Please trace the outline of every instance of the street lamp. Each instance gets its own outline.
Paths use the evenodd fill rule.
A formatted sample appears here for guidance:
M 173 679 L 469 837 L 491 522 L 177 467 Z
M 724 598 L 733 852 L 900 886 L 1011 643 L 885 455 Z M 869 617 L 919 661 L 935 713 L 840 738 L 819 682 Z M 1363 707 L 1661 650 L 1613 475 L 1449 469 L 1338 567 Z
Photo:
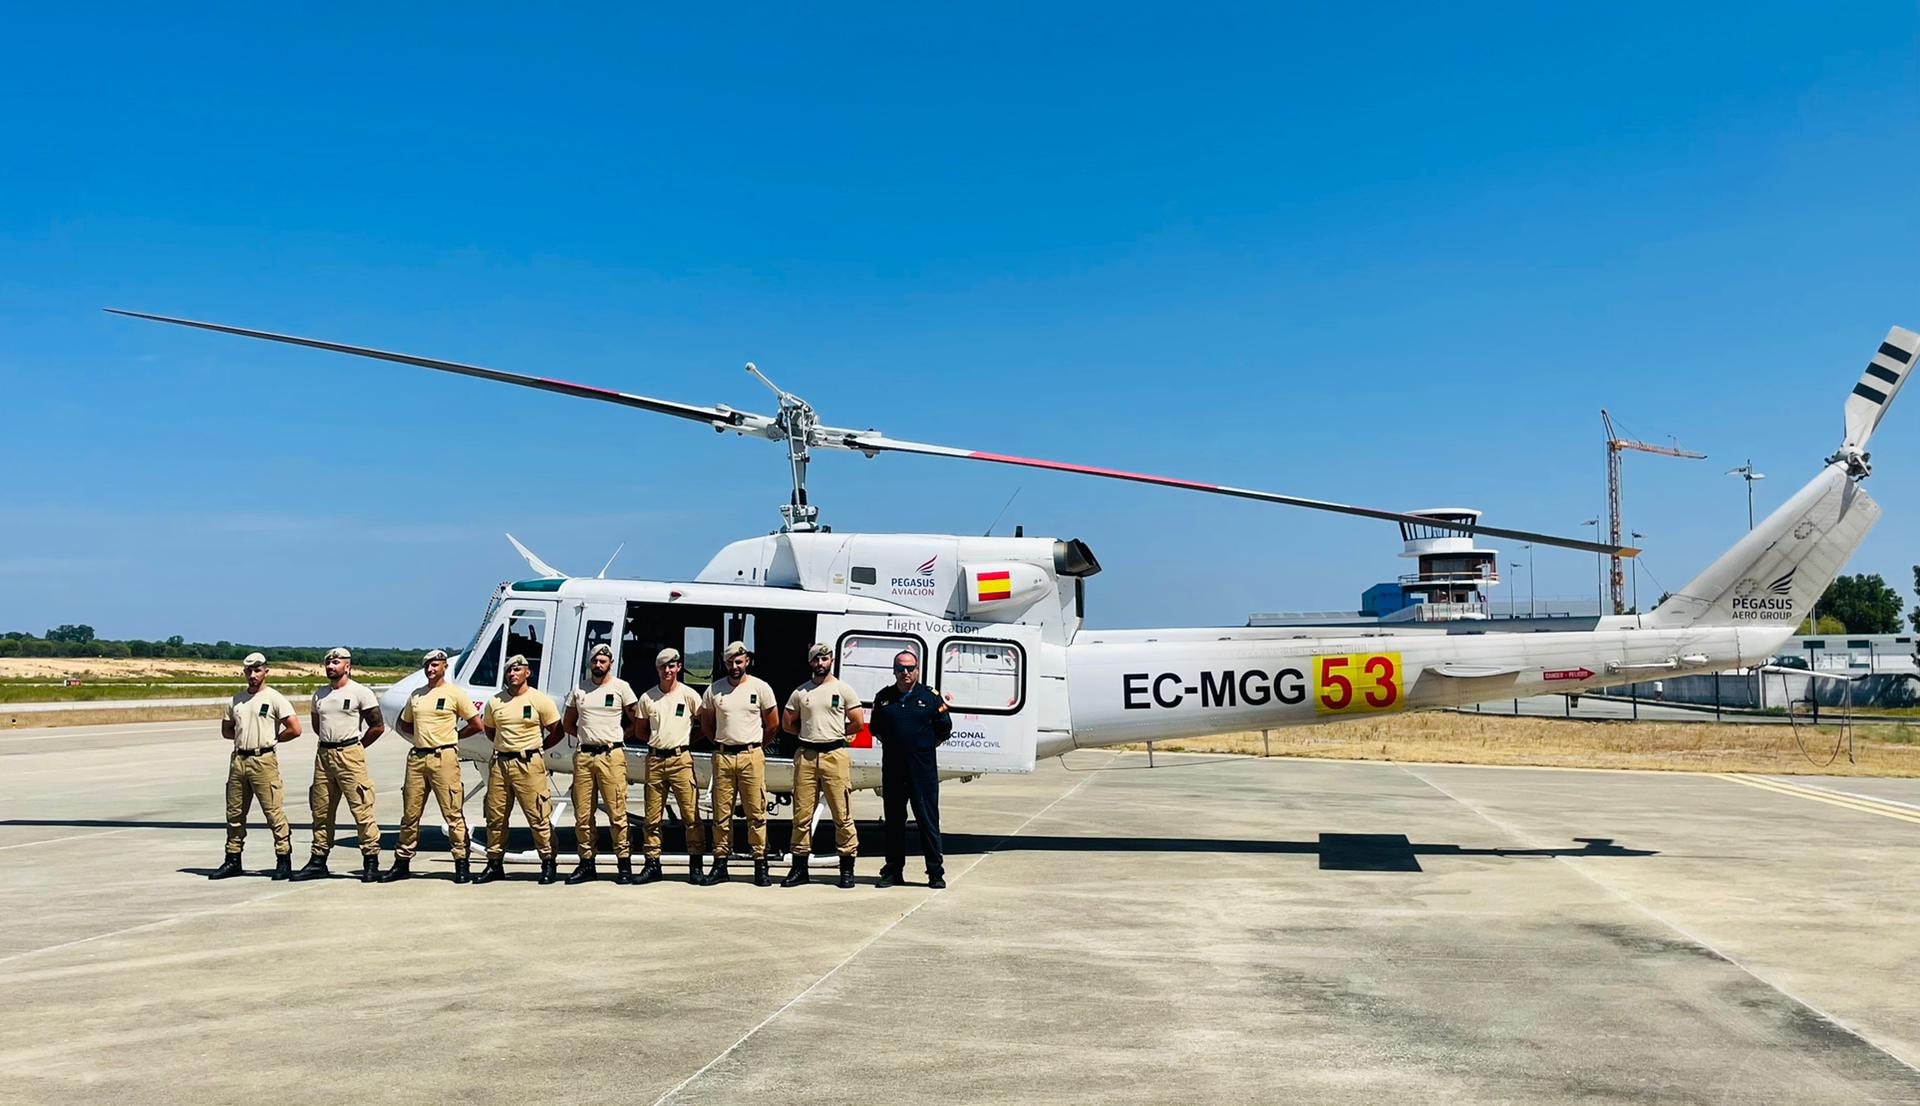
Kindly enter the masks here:
M 1517 598 L 1517 578 L 1521 563 L 1513 560 L 1510 564 L 1514 581 L 1514 588 L 1509 593 L 1510 619 L 1517 616 L 1516 604 Z
M 1604 614 L 1604 590 L 1605 560 L 1604 555 L 1596 551 L 1596 618 Z M 1590 526 L 1594 528 L 1596 544 L 1600 539 L 1600 519 L 1596 517 L 1585 521 L 1581 525 Z
M 1750 532 L 1754 527 L 1753 483 L 1765 479 L 1765 475 L 1754 471 L 1753 464 L 1750 457 L 1744 465 L 1728 470 L 1725 475 L 1737 475 L 1742 477 L 1746 486 L 1748 515 Z
M 1633 605 L 1636 616 L 1643 614 L 1640 608 L 1637 589 L 1639 561 L 1637 555 L 1633 560 L 1634 571 L 1633 576 Z M 1638 531 L 1630 532 L 1632 539 L 1637 543 L 1646 536 Z
M 1529 601 L 1529 618 L 1537 617 L 1535 605 L 1535 589 L 1534 556 L 1532 543 L 1523 543 L 1523 547 L 1528 551 Z

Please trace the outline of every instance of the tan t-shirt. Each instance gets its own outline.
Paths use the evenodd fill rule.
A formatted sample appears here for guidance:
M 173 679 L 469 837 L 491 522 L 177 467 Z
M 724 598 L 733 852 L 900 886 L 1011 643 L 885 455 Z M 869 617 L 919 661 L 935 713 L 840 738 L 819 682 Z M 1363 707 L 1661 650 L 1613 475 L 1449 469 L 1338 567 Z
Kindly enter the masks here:
M 544 693 L 530 687 L 515 697 L 504 689 L 487 701 L 484 723 L 493 729 L 493 748 L 496 753 L 519 753 L 542 749 L 545 728 L 561 721 L 561 712 L 552 699 Z
M 322 745 L 357 743 L 363 739 L 368 728 L 362 712 L 378 707 L 378 699 L 370 689 L 350 678 L 342 688 L 335 688 L 330 683 L 319 685 L 313 693 L 312 713 L 316 723 L 316 740 Z
M 579 743 L 583 746 L 620 746 L 624 738 L 623 720 L 639 700 L 630 685 L 618 677 L 610 676 L 604 684 L 582 683 L 569 693 L 565 706 L 577 711 L 577 728 Z
M 242 691 L 232 696 L 227 714 L 234 727 L 236 749 L 250 751 L 275 748 L 278 742 L 278 734 L 283 720 L 294 717 L 295 712 L 289 698 L 269 685 L 257 693 Z
M 798 711 L 800 718 L 799 740 L 804 743 L 825 745 L 847 740 L 846 727 L 848 710 L 862 705 L 852 687 L 835 676 L 827 676 L 824 681 L 817 683 L 810 681 L 795 689 L 786 703 L 786 709 Z
M 648 723 L 650 747 L 664 751 L 686 748 L 690 743 L 693 725 L 701 704 L 700 695 L 685 683 L 677 682 L 673 692 L 665 692 L 657 685 L 642 693 L 639 700 L 639 712 Z
M 413 726 L 412 745 L 417 748 L 436 748 L 456 743 L 460 724 L 477 716 L 479 712 L 467 691 L 449 681 L 436 687 L 424 686 L 413 692 L 399 718 Z
M 736 684 L 730 677 L 722 677 L 710 685 L 702 701 L 703 709 L 713 709 L 715 717 L 716 741 L 723 746 L 761 746 L 764 736 L 763 711 L 777 709 L 773 690 L 766 682 L 749 674 Z

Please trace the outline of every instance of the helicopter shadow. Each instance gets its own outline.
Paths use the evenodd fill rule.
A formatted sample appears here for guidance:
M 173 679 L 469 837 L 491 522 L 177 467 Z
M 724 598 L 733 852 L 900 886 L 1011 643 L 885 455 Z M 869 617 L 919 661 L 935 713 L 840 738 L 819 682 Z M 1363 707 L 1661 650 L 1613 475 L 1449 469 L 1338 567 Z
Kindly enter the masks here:
M 1321 833 L 1314 841 L 1153 837 L 1082 837 L 1018 834 L 1002 838 L 983 834 L 955 833 L 942 835 L 949 856 L 1019 851 L 1101 853 L 1156 853 L 1234 855 L 1315 855 L 1321 871 L 1423 872 L 1419 857 L 1483 857 L 1513 859 L 1594 858 L 1638 858 L 1656 856 L 1658 851 L 1625 848 L 1610 838 L 1573 838 L 1576 845 L 1554 848 L 1465 847 L 1458 844 L 1413 842 L 1404 834 Z

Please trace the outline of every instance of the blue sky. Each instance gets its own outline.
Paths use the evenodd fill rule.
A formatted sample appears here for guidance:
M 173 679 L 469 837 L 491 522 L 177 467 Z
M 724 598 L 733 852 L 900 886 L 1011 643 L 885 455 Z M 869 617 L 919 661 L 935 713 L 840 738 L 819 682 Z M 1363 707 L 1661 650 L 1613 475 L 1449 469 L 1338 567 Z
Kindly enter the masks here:
M 1730 543 L 1746 522 L 1735 464 L 1754 458 L 1763 509 L 1799 486 L 1839 440 L 1841 402 L 1888 324 L 1920 327 L 1920 20 L 1911 4 L 1506 9 L 1003 5 L 936 14 L 877 7 L 746 6 L 711 15 L 609 6 L 536 16 L 504 7 L 21 9 L 0 49 L 0 384 L 9 402 L 0 448 L 0 630 L 85 620 L 106 635 L 411 644 L 462 639 L 495 581 L 525 574 L 502 529 L 569 571 L 590 572 L 622 541 L 622 574 L 686 578 L 724 541 L 769 530 L 785 484 L 778 448 L 616 408 L 103 315 L 107 304 L 335 338 L 687 400 L 759 408 L 769 398 L 739 368 L 751 359 L 835 422 L 926 441 L 1136 469 L 1390 507 L 1472 504 L 1504 524 L 1576 535 L 1605 502 L 1599 406 L 1636 435 L 1707 451 L 1708 462 L 1627 458 L 1627 524 L 1648 534 L 1646 568 L 1671 588 Z M 1089 590 L 1099 625 L 1239 623 L 1251 609 L 1352 607 L 1362 587 L 1402 570 L 1391 526 L 1232 501 L 932 459 L 829 456 L 815 463 L 814 493 L 835 529 L 980 532 L 1018 488 L 1003 525 L 1087 539 L 1108 569 Z M 1920 549 L 1920 411 L 1896 410 L 1873 445 L 1885 519 L 1853 564 L 1907 590 Z M 1541 552 L 1539 594 L 1591 594 L 1590 556 Z

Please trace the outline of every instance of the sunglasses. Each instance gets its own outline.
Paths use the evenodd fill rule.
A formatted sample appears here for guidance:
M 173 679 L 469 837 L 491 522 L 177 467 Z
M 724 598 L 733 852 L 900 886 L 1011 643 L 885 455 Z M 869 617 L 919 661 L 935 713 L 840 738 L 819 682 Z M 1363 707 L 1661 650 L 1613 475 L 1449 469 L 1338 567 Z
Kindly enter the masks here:
M 912 671 L 917 669 L 918 665 L 908 664 L 904 665 L 900 664 L 895 664 L 892 669 L 896 672 Z

